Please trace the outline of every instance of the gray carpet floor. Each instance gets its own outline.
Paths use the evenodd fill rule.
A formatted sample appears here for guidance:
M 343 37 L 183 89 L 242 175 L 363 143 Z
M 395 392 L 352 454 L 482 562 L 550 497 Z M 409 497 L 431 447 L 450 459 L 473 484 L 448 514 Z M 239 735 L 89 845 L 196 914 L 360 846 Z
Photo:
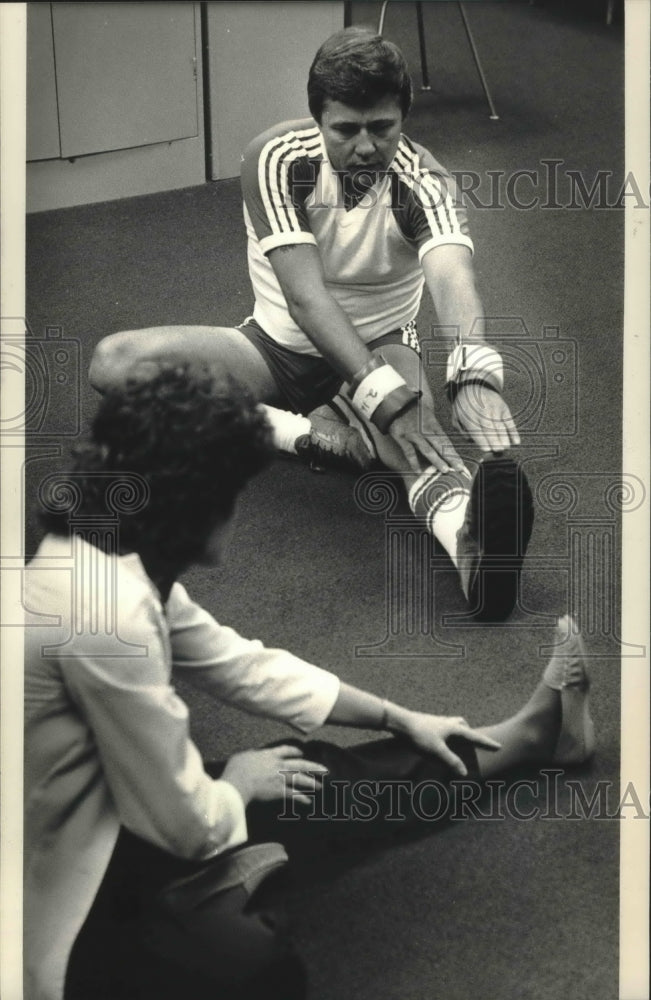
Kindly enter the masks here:
M 558 780 L 558 814 L 569 814 L 569 778 L 580 778 L 588 794 L 600 781 L 613 783 L 611 805 L 617 807 L 619 726 L 618 591 L 620 517 L 610 488 L 620 474 L 623 257 L 623 212 L 613 207 L 571 207 L 570 171 L 579 171 L 589 189 L 598 171 L 608 175 L 608 201 L 614 202 L 623 176 L 623 33 L 580 7 L 480 2 L 466 5 L 501 119 L 490 121 L 454 4 L 424 4 L 433 91 L 419 91 L 406 131 L 451 169 L 480 177 L 470 215 L 479 285 L 495 337 L 509 359 L 508 390 L 523 431 L 522 454 L 536 495 L 537 515 L 523 587 L 523 605 L 504 626 L 478 627 L 462 622 L 463 604 L 452 568 L 440 551 L 417 571 L 425 608 L 391 602 L 396 573 L 387 539 L 405 539 L 410 527 L 403 505 L 371 514 L 351 476 L 313 473 L 290 461 L 280 460 L 246 489 L 230 558 L 220 571 L 194 570 L 185 581 L 192 594 L 221 621 L 340 673 L 344 679 L 406 704 L 441 713 L 462 713 L 474 724 L 494 722 L 516 710 L 532 690 L 546 661 L 555 616 L 572 609 L 589 639 L 599 748 L 594 763 Z M 288 891 L 289 908 L 317 1000 L 470 1000 L 611 1000 L 618 995 L 618 829 L 613 820 L 495 820 L 467 819 L 440 832 L 316 868 Z M 251 308 L 238 180 L 169 193 L 35 215 L 28 219 L 28 321 L 39 337 L 51 325 L 80 346 L 80 419 L 87 420 L 96 402 L 85 378 L 93 347 L 101 337 L 116 330 L 172 323 L 235 324 Z M 280 726 L 242 715 L 185 689 L 198 745 L 209 758 L 283 736 Z M 42 433 L 32 447 L 27 469 L 26 549 L 32 553 L 40 534 L 32 510 L 40 478 L 64 462 L 78 410 L 73 393 L 54 400 Z M 405 48 L 419 82 L 415 25 L 410 5 L 391 4 L 384 32 Z M 507 179 L 526 169 L 538 177 L 518 180 L 517 196 L 539 202 L 530 210 L 507 204 Z M 380 4 L 353 4 L 353 19 L 375 23 Z M 436 316 L 424 301 L 419 328 L 429 338 Z M 523 801 L 544 811 L 547 798 L 543 784 Z M 434 390 L 441 399 L 442 372 L 435 362 L 428 368 Z M 360 734 L 328 729 L 328 738 L 351 744 Z M 545 180 L 556 160 L 556 199 Z

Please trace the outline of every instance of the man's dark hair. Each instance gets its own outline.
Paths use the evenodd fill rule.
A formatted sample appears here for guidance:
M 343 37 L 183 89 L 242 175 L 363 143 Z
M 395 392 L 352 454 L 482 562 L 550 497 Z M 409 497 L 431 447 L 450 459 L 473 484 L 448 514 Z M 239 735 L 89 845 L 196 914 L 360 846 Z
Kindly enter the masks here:
M 412 85 L 406 61 L 397 46 L 367 28 L 354 26 L 339 31 L 326 40 L 318 51 L 312 64 L 308 80 L 308 102 L 311 113 L 316 121 L 320 123 L 325 99 L 337 101 L 352 107 L 367 108 L 388 95 L 396 96 L 404 118 L 410 109 L 412 98 Z
M 231 380 L 217 380 L 207 368 L 183 364 L 166 366 L 152 379 L 129 380 L 124 386 L 108 389 L 100 403 L 86 440 L 73 450 L 72 479 L 81 498 L 75 517 L 89 523 L 106 517 L 107 474 L 120 483 L 120 475 L 138 476 L 149 499 L 132 512 L 119 515 L 119 539 L 122 550 L 156 554 L 157 559 L 185 565 L 200 557 L 210 532 L 232 514 L 236 498 L 247 481 L 269 463 L 272 455 L 271 430 L 262 410 L 254 405 L 242 388 Z M 41 515 L 45 527 L 60 534 L 69 531 L 69 517 L 52 512 Z

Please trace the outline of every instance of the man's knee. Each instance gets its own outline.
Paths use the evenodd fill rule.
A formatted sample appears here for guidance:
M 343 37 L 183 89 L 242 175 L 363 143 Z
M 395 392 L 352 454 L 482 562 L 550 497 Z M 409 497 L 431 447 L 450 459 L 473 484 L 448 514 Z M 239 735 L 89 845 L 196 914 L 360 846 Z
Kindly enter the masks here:
M 104 338 L 97 346 L 90 364 L 89 378 L 92 385 L 100 392 L 124 383 L 127 378 L 148 379 L 158 373 L 162 364 L 190 362 L 208 366 L 218 375 L 232 378 L 247 389 L 257 401 L 276 402 L 278 393 L 277 386 L 266 362 L 260 353 L 239 330 L 233 328 L 176 326 L 172 327 L 159 327 L 117 333 Z
M 177 338 L 168 336 L 164 328 L 124 331 L 110 335 L 101 340 L 94 351 L 89 371 L 89 380 L 92 386 L 101 393 L 112 387 L 123 385 L 127 379 L 137 379 L 145 381 L 154 377 L 160 372 L 162 363 L 189 361 L 190 356 L 180 346 Z
M 100 392 L 104 392 L 108 389 L 123 382 L 128 375 L 132 374 L 138 355 L 133 342 L 134 333 L 129 332 L 113 334 L 102 339 L 96 347 L 92 357 L 89 372 L 89 380 L 92 386 Z

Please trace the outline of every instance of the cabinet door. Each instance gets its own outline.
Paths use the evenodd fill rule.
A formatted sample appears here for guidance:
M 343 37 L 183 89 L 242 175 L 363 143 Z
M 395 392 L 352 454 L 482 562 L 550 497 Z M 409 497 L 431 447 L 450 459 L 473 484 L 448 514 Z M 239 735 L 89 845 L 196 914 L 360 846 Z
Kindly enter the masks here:
M 51 11 L 50 3 L 27 3 L 27 93 L 26 98 L 27 160 L 36 160 L 56 158 L 60 157 L 60 148 Z
M 66 158 L 198 136 L 198 123 L 194 3 L 74 3 L 58 2 L 52 4 L 61 145 L 61 155 Z

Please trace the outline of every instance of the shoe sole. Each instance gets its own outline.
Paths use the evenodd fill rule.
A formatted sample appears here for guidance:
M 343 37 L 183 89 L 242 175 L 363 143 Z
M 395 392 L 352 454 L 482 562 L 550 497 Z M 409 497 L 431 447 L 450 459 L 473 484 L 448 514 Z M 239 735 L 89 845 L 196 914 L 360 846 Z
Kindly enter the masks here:
M 530 538 L 534 519 L 532 494 L 526 477 L 520 466 L 513 460 L 501 456 L 484 459 L 480 464 L 472 484 L 469 511 L 468 533 L 476 543 L 480 553 L 470 575 L 468 598 L 471 612 L 478 621 L 502 622 L 510 615 L 518 600 L 521 569 Z

